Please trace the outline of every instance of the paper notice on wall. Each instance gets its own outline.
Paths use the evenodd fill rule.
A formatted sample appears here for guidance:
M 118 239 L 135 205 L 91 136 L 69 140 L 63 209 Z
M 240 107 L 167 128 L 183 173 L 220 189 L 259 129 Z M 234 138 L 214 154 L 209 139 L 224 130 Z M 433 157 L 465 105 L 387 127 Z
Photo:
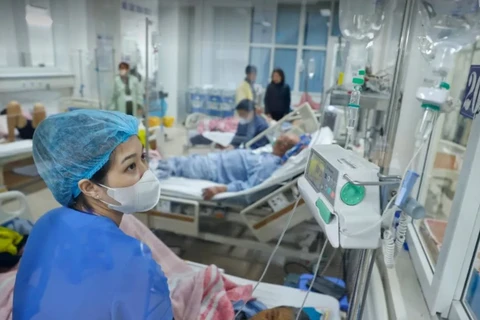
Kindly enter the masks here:
M 98 34 L 97 37 L 97 45 L 96 50 L 97 64 L 99 71 L 110 71 L 114 70 L 114 54 L 113 50 L 114 46 L 113 36 L 108 35 L 104 35 Z

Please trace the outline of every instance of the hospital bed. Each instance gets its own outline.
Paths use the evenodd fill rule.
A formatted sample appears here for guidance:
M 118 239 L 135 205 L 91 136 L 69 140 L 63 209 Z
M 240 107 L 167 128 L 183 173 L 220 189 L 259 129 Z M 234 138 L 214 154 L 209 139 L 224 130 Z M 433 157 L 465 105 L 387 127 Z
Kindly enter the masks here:
M 28 159 L 32 157 L 32 140 L 20 140 L 12 142 L 0 141 L 0 187 L 5 186 L 4 177 L 4 166 L 9 163 L 22 160 Z M 98 101 L 94 100 L 75 98 L 65 98 L 60 100 L 60 110 L 69 111 L 78 108 L 88 108 L 97 109 L 100 107 Z M 7 122 L 6 115 L 0 115 L 0 128 L 7 128 Z
M 139 218 L 152 229 L 159 229 L 214 242 L 269 252 L 274 248 L 269 242 L 277 238 L 281 233 L 295 204 L 295 200 L 299 195 L 297 188 L 297 179 L 303 174 L 308 158 L 308 147 L 297 155 L 292 157 L 283 165 L 273 173 L 271 177 L 253 188 L 237 192 L 228 192 L 216 195 L 211 201 L 204 201 L 202 197 L 202 189 L 217 185 L 209 181 L 172 177 L 162 181 L 162 189 L 159 203 L 156 209 Z M 279 251 L 281 255 L 308 260 L 316 259 L 317 255 L 316 251 L 310 252 L 310 248 L 317 237 L 320 230 L 316 224 L 310 222 L 312 216 L 300 198 L 295 214 L 292 218 L 289 229 L 285 239 L 294 244 L 294 248 L 280 247 Z M 214 232 L 205 232 L 200 229 L 200 222 L 212 219 L 232 222 L 240 225 L 252 234 L 253 238 L 227 236 Z M 323 128 L 313 135 L 311 143 L 318 143 L 330 144 L 333 139 L 333 134 L 329 128 Z M 270 145 L 255 151 L 260 153 Z
M 0 141 L 0 188 L 5 188 L 4 173 L 4 167 L 8 164 L 17 161 L 28 159 L 32 157 L 32 140 L 20 140 L 12 142 L 8 142 L 5 138 Z M 0 115 L 0 130 L 6 134 L 8 131 L 7 119 L 7 115 Z M 18 135 L 18 132 L 15 133 Z

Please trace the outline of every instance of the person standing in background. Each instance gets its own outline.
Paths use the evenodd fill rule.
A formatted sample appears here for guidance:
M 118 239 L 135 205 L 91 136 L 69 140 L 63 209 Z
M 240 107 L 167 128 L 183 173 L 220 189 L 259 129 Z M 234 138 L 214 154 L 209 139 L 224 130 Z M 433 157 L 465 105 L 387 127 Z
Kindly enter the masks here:
M 241 83 L 239 87 L 237 88 L 236 93 L 235 103 L 238 105 L 241 101 L 246 99 L 252 101 L 256 101 L 256 94 L 254 88 L 254 84 L 256 80 L 257 74 L 257 68 L 252 65 L 248 65 L 245 70 L 246 76 L 245 80 Z
M 115 77 L 112 100 L 108 110 L 119 111 L 128 115 L 137 116 L 141 116 L 143 113 L 143 89 L 137 77 L 129 74 L 129 70 L 130 68 L 128 63 L 123 62 L 119 64 L 119 75 Z
M 268 86 L 266 91 L 264 100 L 265 108 L 265 114 L 273 119 L 277 121 L 281 119 L 290 112 L 291 96 L 291 91 L 289 85 L 285 83 L 285 76 L 283 70 L 277 67 L 272 73 L 271 82 Z

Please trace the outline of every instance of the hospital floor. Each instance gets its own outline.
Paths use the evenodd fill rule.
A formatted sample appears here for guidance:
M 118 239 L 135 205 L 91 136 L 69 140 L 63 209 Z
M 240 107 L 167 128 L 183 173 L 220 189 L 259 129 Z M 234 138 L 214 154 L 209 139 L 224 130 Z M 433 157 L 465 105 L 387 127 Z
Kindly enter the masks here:
M 198 239 L 162 232 L 156 232 L 157 236 L 175 252 L 184 259 L 208 265 L 213 264 L 225 270 L 229 274 L 253 280 L 258 280 L 264 269 L 270 254 L 256 251 L 203 241 Z M 26 194 L 34 221 L 48 211 L 58 206 L 51 193 L 38 177 L 26 177 L 16 174 L 8 169 L 4 177 L 10 190 L 15 189 Z M 183 146 L 187 140 L 185 130 L 180 127 L 170 129 L 165 149 L 169 155 L 181 155 L 183 151 Z M 285 276 L 284 264 L 292 260 L 276 255 L 263 281 L 283 285 Z M 341 278 L 343 270 L 341 254 L 337 254 L 326 271 L 325 275 Z M 305 271 L 301 266 L 293 265 L 288 268 L 289 272 L 304 273 Z M 235 226 L 231 226 L 232 229 L 221 227 L 226 232 L 236 233 Z M 31 160 L 16 164 L 23 166 L 31 164 Z M 334 251 L 330 248 L 327 254 Z

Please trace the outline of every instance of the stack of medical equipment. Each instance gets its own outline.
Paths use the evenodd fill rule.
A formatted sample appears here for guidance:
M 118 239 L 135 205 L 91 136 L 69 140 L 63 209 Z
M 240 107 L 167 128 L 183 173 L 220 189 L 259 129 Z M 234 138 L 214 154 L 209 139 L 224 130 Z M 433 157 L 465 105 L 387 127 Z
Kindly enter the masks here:
M 235 111 L 235 92 L 227 89 L 213 88 L 200 88 L 197 87 L 189 89 L 188 94 L 191 113 L 199 113 L 208 115 L 212 117 L 221 117 L 221 118 L 233 116 Z

